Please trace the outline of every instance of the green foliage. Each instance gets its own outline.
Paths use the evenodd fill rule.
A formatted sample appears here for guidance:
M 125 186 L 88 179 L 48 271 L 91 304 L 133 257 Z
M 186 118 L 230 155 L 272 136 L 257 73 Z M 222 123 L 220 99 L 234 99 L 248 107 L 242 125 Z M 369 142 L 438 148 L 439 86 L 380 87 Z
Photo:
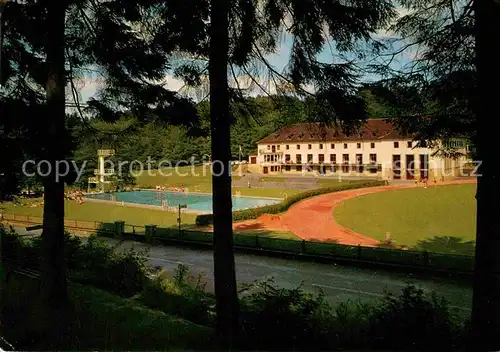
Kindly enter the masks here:
M 460 348 L 466 340 L 468 329 L 456 316 L 445 300 L 411 285 L 404 288 L 399 295 L 388 294 L 381 300 L 363 304 L 355 301 L 344 302 L 333 309 L 326 301 L 322 292 L 316 295 L 305 292 L 302 287 L 287 289 L 276 287 L 272 279 L 243 286 L 240 292 L 241 332 L 236 347 L 247 350 L 365 350 L 371 349 L 388 350 L 455 350 Z M 128 252 L 118 254 L 96 238 L 92 238 L 84 245 L 75 237 L 67 237 L 66 248 L 72 278 L 116 292 L 127 297 L 134 290 L 135 298 L 123 299 L 91 287 L 73 284 L 70 291 L 75 307 L 76 317 L 68 317 L 68 333 L 57 336 L 59 345 L 95 349 L 113 346 L 124 349 L 158 349 L 157 340 L 166 341 L 173 346 L 210 347 L 211 330 L 168 316 L 172 315 L 207 326 L 213 326 L 214 298 L 205 292 L 205 281 L 203 275 L 192 275 L 186 266 L 180 265 L 170 277 L 164 270 L 151 280 L 146 278 L 146 270 L 142 271 L 144 256 Z M 27 282 L 20 285 L 14 280 L 8 284 L 2 300 L 4 329 L 13 340 L 22 343 L 18 348 L 34 349 L 55 342 L 45 337 L 58 335 L 48 325 L 36 320 L 38 310 L 36 294 L 28 300 L 32 287 Z M 17 237 L 13 231 L 1 228 L 4 250 L 10 256 L 15 253 L 24 258 L 38 255 L 38 242 Z M 141 283 L 140 289 L 131 290 L 134 280 Z M 159 327 L 151 322 L 162 321 Z M 96 282 L 96 275 L 104 278 Z M 147 330 L 149 338 L 144 335 Z
M 290 197 L 280 203 L 253 209 L 249 209 L 233 212 L 233 221 L 242 221 L 251 219 L 255 219 L 262 214 L 276 214 L 284 212 L 294 204 L 304 199 L 323 194 L 353 189 L 386 185 L 386 181 L 367 181 L 365 182 L 341 183 L 334 186 L 320 188 L 300 193 Z M 213 214 L 203 214 L 196 217 L 196 224 L 199 226 L 207 226 L 213 223 Z
M 388 294 L 380 306 L 375 309 L 368 330 L 369 335 L 373 337 L 371 347 L 387 349 L 397 349 L 403 345 L 410 346 L 417 350 L 448 350 L 454 345 L 459 327 L 451 313 L 449 306 L 444 298 L 439 298 L 434 292 L 429 296 L 425 295 L 422 289 L 411 286 L 406 286 L 398 297 Z
M 114 250 L 103 241 L 95 236 L 90 236 L 85 244 L 77 237 L 66 234 L 64 249 L 71 277 L 75 280 L 93 285 L 126 297 L 131 296 L 141 291 L 146 281 L 147 273 L 146 258 L 145 253 L 136 251 L 132 249 L 120 252 Z M 12 230 L 7 230 L 1 226 L 2 247 L 4 258 L 10 262 L 14 262 L 17 266 L 38 269 L 40 265 L 42 242 L 40 237 L 32 239 L 24 239 L 20 237 Z
M 199 350 L 210 346 L 213 333 L 212 329 L 148 308 L 136 301 L 126 299 L 94 287 L 74 283 L 69 285 L 69 294 L 73 309 L 63 312 L 51 312 L 51 321 L 47 321 L 43 303 L 38 293 L 38 283 L 19 276 L 13 276 L 2 288 L 1 314 L 2 324 L 2 336 L 14 344 L 17 350 L 113 350 L 134 351 L 149 350 L 153 351 L 166 350 Z M 63 325 L 63 332 L 59 327 Z
M 205 284 L 202 272 L 196 277 L 190 275 L 188 267 L 184 265 L 179 265 L 174 274 L 174 277 L 168 278 L 165 272 L 161 272 L 152 280 L 145 285 L 140 297 L 141 302 L 151 308 L 160 310 L 168 314 L 175 315 L 202 325 L 212 324 L 213 315 L 211 309 L 213 302 L 213 297 L 205 292 Z
M 242 314 L 241 321 L 243 331 L 240 344 L 247 350 L 376 350 L 451 350 L 458 347 L 467 331 L 452 312 L 444 299 L 440 299 L 434 294 L 426 295 L 422 290 L 411 285 L 406 286 L 398 297 L 388 293 L 383 299 L 366 304 L 355 301 L 347 301 L 333 309 L 326 303 L 322 291 L 317 295 L 306 293 L 302 288 L 286 289 L 276 287 L 271 280 L 246 286 L 242 289 L 251 293 L 241 299 Z
M 388 40 L 385 55 L 392 58 L 377 67 L 377 73 L 383 73 L 388 79 L 375 83 L 372 91 L 385 105 L 390 107 L 390 117 L 394 118 L 398 125 L 405 130 L 415 134 L 420 141 L 454 137 L 469 138 L 475 143 L 476 133 L 475 113 L 472 102 L 477 91 L 475 56 L 475 39 L 474 35 L 475 11 L 471 2 L 451 1 L 447 3 L 437 0 L 426 2 L 411 0 L 405 0 L 400 3 L 406 12 L 389 28 L 401 38 Z M 395 67 L 391 64 L 398 55 L 411 56 L 410 62 L 402 67 Z M 443 153 L 451 152 L 444 149 Z
M 245 348 L 261 350 L 305 350 L 314 349 L 314 346 L 326 346 L 325 338 L 328 332 L 325 328 L 325 320 L 330 314 L 330 308 L 322 295 L 316 296 L 304 292 L 301 287 L 293 289 L 285 289 L 274 286 L 272 280 L 257 284 L 256 291 L 241 299 L 241 317 Z
M 87 242 L 82 244 L 79 240 L 71 237 L 67 243 L 66 248 L 72 248 L 71 254 L 68 258 L 69 267 L 74 273 L 74 278 L 126 297 L 131 296 L 141 291 L 146 281 L 147 269 L 146 265 L 147 261 L 145 252 L 138 252 L 133 249 L 125 251 L 115 251 L 105 242 L 94 236 L 88 238 Z

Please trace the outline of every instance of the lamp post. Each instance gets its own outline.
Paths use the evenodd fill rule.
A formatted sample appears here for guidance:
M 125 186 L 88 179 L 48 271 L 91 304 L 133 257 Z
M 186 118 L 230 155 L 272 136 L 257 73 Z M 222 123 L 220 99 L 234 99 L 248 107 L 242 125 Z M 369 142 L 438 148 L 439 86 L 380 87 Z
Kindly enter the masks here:
M 3 13 L 7 0 L 0 0 L 0 89 L 2 86 L 3 81 L 3 77 L 2 72 L 3 74 L 2 65 L 2 60 L 3 40 Z
M 178 216 L 177 220 L 178 224 L 179 237 L 181 234 L 181 209 L 183 209 L 187 208 L 187 205 L 183 204 L 185 205 L 178 204 Z

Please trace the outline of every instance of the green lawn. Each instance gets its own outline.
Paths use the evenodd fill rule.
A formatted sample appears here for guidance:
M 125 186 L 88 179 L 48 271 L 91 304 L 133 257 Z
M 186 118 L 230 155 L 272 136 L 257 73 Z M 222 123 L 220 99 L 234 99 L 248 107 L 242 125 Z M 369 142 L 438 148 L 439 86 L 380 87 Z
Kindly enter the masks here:
M 476 204 L 474 198 L 476 185 L 455 185 L 451 186 L 420 188 L 382 192 L 358 197 L 345 202 L 335 209 L 334 215 L 338 223 L 357 232 L 384 241 L 386 232 L 390 232 L 392 240 L 398 245 L 405 245 L 435 251 L 454 252 L 466 254 L 472 254 L 475 235 Z
M 123 206 L 112 204 L 85 202 L 82 206 L 73 201 L 65 201 L 65 216 L 67 219 L 87 221 L 108 222 L 113 222 L 119 220 L 125 221 L 128 224 L 136 225 L 155 224 L 160 227 L 166 227 L 177 226 L 177 213 L 173 212 L 143 208 Z M 15 206 L 11 203 L 5 203 L 0 205 L 4 212 L 34 216 L 43 216 L 43 207 Z M 184 225 L 193 225 L 195 222 L 196 215 L 192 214 L 182 214 L 182 221 Z
M 211 170 L 209 166 L 198 166 L 194 167 L 188 166 L 177 167 L 177 171 L 173 168 L 165 168 L 160 171 L 150 170 L 152 171 L 145 171 L 136 178 L 137 187 L 154 188 L 155 186 L 176 187 L 185 187 L 191 192 L 212 193 Z M 295 194 L 300 192 L 300 190 L 289 190 L 266 188 L 233 187 L 233 194 L 239 193 L 243 196 L 265 197 L 274 198 L 281 198 Z M 241 178 L 235 173 L 232 177 L 233 182 Z
M 209 166 L 198 166 L 194 167 L 188 166 L 183 166 L 176 168 L 164 168 L 160 170 L 156 170 L 144 171 L 136 177 L 137 186 L 144 187 L 166 186 L 169 187 L 187 187 L 192 192 L 211 192 L 211 170 Z
M 50 315 L 58 321 L 49 322 L 44 317 L 43 308 L 36 286 L 40 284 L 28 278 L 13 276 L 3 288 L 2 305 L 5 317 L 2 321 L 1 334 L 19 350 L 160 350 L 164 351 L 183 350 L 194 350 L 210 346 L 213 333 L 212 329 L 194 324 L 186 320 L 174 317 L 159 311 L 150 309 L 134 300 L 127 300 L 96 288 L 77 284 L 70 284 L 70 298 L 74 309 L 64 316 Z
M 71 201 L 65 201 L 65 215 L 66 219 L 86 221 L 106 222 L 110 223 L 115 221 L 122 220 L 129 225 L 135 225 L 142 226 L 148 224 L 154 224 L 159 227 L 166 228 L 172 227 L 177 228 L 177 213 L 152 209 L 133 207 L 129 207 L 112 204 L 87 202 L 81 205 Z M 11 203 L 0 203 L 0 208 L 1 212 L 40 217 L 44 216 L 42 207 L 34 207 L 28 206 L 34 201 L 25 202 L 23 206 L 15 206 Z M 298 239 L 294 234 L 284 231 L 270 231 L 250 230 L 238 232 L 247 235 L 257 235 L 262 237 L 292 239 Z M 183 214 L 181 215 L 183 229 L 195 228 L 195 223 L 196 215 L 192 214 Z

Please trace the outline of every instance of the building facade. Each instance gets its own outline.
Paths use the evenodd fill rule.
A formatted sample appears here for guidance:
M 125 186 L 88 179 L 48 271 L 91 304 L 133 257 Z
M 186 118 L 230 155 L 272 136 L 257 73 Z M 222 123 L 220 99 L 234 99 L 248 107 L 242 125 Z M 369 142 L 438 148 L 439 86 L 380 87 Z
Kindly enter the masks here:
M 428 147 L 418 147 L 412 136 L 400 134 L 388 120 L 376 119 L 370 120 L 354 134 L 345 135 L 340 128 L 326 126 L 318 124 L 298 124 L 286 126 L 259 141 L 256 161 L 260 173 L 267 174 L 306 174 L 311 173 L 328 175 L 372 177 L 386 179 L 403 179 L 410 180 L 426 178 L 430 179 L 441 180 L 459 176 L 465 176 L 467 160 L 466 156 L 455 158 L 447 158 L 434 155 L 436 150 Z M 454 149 L 460 153 L 466 154 L 466 144 L 461 141 L 455 141 Z

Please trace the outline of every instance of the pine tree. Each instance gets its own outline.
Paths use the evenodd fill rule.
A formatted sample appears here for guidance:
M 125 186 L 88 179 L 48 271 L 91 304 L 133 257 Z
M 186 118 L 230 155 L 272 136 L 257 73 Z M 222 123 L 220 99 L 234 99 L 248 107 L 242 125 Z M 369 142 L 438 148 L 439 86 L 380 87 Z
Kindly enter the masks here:
M 218 334 L 221 348 L 230 348 L 235 340 L 238 329 L 238 308 L 233 245 L 230 164 L 230 124 L 234 121 L 231 101 L 241 102 L 247 88 L 259 88 L 266 90 L 259 76 L 265 71 L 280 94 L 290 94 L 290 89 L 300 95 L 314 99 L 314 121 L 326 123 L 341 123 L 344 127 L 355 126 L 366 116 L 362 99 L 357 94 L 357 75 L 355 63 L 329 63 L 318 62 L 317 58 L 327 41 L 327 37 L 338 52 L 348 52 L 354 50 L 359 42 L 371 42 L 371 34 L 381 27 L 385 26 L 394 14 L 393 6 L 390 1 L 356 1 L 352 2 L 317 0 L 198 0 L 190 2 L 188 7 L 184 0 L 169 1 L 162 15 L 170 30 L 174 30 L 180 37 L 184 32 L 199 40 L 199 44 L 193 47 L 183 46 L 191 60 L 176 70 L 176 74 L 192 85 L 203 85 L 208 67 L 210 102 L 211 130 L 213 168 L 214 268 Z M 294 38 L 289 68 L 286 72 L 277 72 L 265 57 L 269 54 L 275 52 L 280 44 L 280 34 L 286 28 Z M 251 82 L 251 87 L 243 87 L 237 78 L 244 74 Z M 312 85 L 316 88 L 314 96 L 305 89 L 304 85 Z
M 56 163 L 68 159 L 72 141 L 65 125 L 65 106 L 68 99 L 80 108 L 76 85 L 77 81 L 83 79 L 97 69 L 103 78 L 100 99 L 94 99 L 89 104 L 89 110 L 107 121 L 115 121 L 127 110 L 133 112 L 136 117 L 145 120 L 171 116 L 174 121 L 189 124 L 196 124 L 196 110 L 191 102 L 164 88 L 162 81 L 165 75 L 171 50 L 176 49 L 174 43 L 190 43 L 189 37 L 177 38 L 166 35 L 162 40 L 172 42 L 173 48 L 159 47 L 156 39 L 148 35 L 148 26 L 152 25 L 149 14 L 155 8 L 155 2 L 118 0 L 114 1 L 63 1 L 43 0 L 32 2 L 7 2 L 2 16 L 5 26 L 2 67 L 2 77 L 6 87 L 2 92 L 2 117 L 16 122 L 18 127 L 25 132 L 24 153 L 38 160 L 48 160 L 53 171 L 44 180 L 44 199 L 42 289 L 43 297 L 53 306 L 65 305 L 67 281 L 64 260 L 64 183 L 72 181 L 70 176 L 57 179 L 54 170 Z

